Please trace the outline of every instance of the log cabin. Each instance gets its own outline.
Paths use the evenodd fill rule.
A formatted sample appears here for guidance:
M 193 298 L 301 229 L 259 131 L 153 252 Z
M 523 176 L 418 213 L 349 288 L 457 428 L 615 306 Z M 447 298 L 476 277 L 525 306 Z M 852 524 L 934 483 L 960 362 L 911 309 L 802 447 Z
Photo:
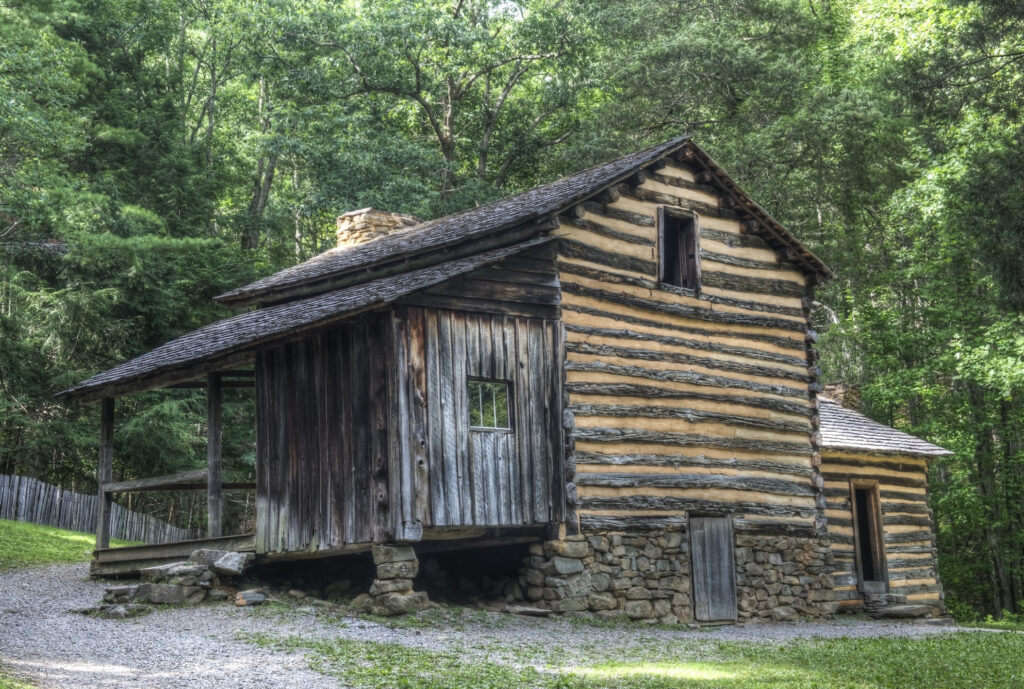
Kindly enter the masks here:
M 63 391 L 62 398 L 101 402 L 99 493 L 104 506 L 120 491 L 206 488 L 208 494 L 210 543 L 254 551 L 261 560 L 368 552 L 388 570 L 424 549 L 529 543 L 518 590 L 523 598 L 556 611 L 587 610 L 642 619 L 708 622 L 829 615 L 839 607 L 886 607 L 889 585 L 898 586 L 935 613 L 942 609 L 920 451 L 926 444 L 892 430 L 884 447 L 854 440 L 867 423 L 821 401 L 815 334 L 809 320 L 814 286 L 833 276 L 830 270 L 755 202 L 689 137 L 680 137 L 508 198 L 432 221 L 365 208 L 339 217 L 337 248 L 216 298 L 238 314 L 210 324 Z M 192 385 L 208 390 L 208 469 L 181 475 L 114 482 L 112 472 L 114 399 L 143 390 Z M 220 464 L 220 395 L 224 386 L 253 386 L 256 406 L 256 485 L 224 484 Z M 101 509 L 93 571 L 106 575 L 177 557 L 196 544 L 110 549 L 106 515 Z M 222 535 L 221 490 L 250 487 L 257 497 L 254 534 Z M 376 595 L 398 597 L 412 593 L 412 577 L 374 588 Z M 830 434 L 831 420 L 848 434 Z

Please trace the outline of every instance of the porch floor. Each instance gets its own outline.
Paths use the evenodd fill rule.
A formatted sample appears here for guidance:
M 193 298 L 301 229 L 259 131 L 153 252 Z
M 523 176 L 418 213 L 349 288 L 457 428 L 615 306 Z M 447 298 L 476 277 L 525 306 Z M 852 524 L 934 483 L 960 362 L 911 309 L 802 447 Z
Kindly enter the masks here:
M 211 549 L 241 552 L 255 552 L 255 542 L 254 533 L 240 535 L 170 542 L 161 544 L 151 544 L 101 549 L 94 550 L 90 570 L 90 577 L 111 577 L 135 575 L 143 568 L 184 560 L 196 549 Z

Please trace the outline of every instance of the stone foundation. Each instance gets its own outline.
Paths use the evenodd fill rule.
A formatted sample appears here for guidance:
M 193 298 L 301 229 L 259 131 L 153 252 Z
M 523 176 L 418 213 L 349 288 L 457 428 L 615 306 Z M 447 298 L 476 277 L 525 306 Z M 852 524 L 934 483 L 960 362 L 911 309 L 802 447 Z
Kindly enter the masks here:
M 419 571 L 419 562 L 412 547 L 406 546 L 374 546 L 371 551 L 376 570 L 376 577 L 369 591 L 368 597 L 364 602 L 366 611 L 380 616 L 390 616 L 423 610 L 430 606 L 426 592 L 413 592 L 413 579 Z
M 827 537 L 817 538 L 736 534 L 737 602 L 740 619 L 765 618 L 789 620 L 801 617 L 826 617 L 836 611 L 833 575 L 833 558 Z
M 596 532 L 532 545 L 519 580 L 528 600 L 556 612 L 589 611 L 602 616 L 625 616 L 634 620 L 668 623 L 693 622 L 689 545 L 685 532 L 678 530 L 657 530 L 646 532 Z M 738 620 L 764 618 L 780 620 L 828 616 L 835 610 L 831 555 L 827 538 L 817 538 L 736 534 L 735 544 Z

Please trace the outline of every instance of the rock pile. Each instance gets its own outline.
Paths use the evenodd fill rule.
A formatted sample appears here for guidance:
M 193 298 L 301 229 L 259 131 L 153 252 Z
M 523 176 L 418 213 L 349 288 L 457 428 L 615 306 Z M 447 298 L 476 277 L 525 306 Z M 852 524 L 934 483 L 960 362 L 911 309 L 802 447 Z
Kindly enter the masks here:
M 140 615 L 150 611 L 153 605 L 193 605 L 208 600 L 226 600 L 230 595 L 221 588 L 221 577 L 239 577 L 251 563 L 254 556 L 248 554 L 204 549 L 194 551 L 186 561 L 171 563 L 140 569 L 140 583 L 108 587 L 100 605 L 77 611 L 112 618 L 122 618 Z M 243 595 L 257 592 L 240 592 L 244 602 L 235 602 L 239 605 L 250 605 L 263 601 L 265 597 Z

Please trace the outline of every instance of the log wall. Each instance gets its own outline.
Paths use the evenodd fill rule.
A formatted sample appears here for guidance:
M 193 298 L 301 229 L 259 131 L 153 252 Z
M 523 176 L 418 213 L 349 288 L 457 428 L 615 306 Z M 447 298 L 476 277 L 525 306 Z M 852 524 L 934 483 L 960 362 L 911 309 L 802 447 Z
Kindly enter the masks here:
M 909 602 L 942 607 L 943 594 L 936 567 L 937 554 L 932 514 L 927 502 L 927 468 L 924 458 L 906 456 L 858 454 L 825 450 L 823 454 L 822 470 L 825 486 L 828 527 L 835 564 L 835 593 L 841 610 L 855 610 L 863 607 L 863 598 L 858 589 L 852 510 L 851 480 L 877 480 L 889 587 L 891 592 L 906 594 Z
M 805 275 L 754 234 L 745 233 L 739 219 L 711 188 L 696 182 L 694 169 L 675 161 L 578 207 L 572 218 L 563 218 L 557 257 L 565 338 L 565 387 L 573 420 L 568 471 L 574 480 L 581 526 L 585 529 L 664 527 L 688 510 L 701 515 L 733 514 L 738 530 L 764 534 L 813 536 L 822 505 L 815 504 L 817 415 L 813 402 L 815 379 L 806 311 L 810 292 Z M 658 283 L 658 208 L 664 204 L 697 213 L 702 277 L 698 291 Z

